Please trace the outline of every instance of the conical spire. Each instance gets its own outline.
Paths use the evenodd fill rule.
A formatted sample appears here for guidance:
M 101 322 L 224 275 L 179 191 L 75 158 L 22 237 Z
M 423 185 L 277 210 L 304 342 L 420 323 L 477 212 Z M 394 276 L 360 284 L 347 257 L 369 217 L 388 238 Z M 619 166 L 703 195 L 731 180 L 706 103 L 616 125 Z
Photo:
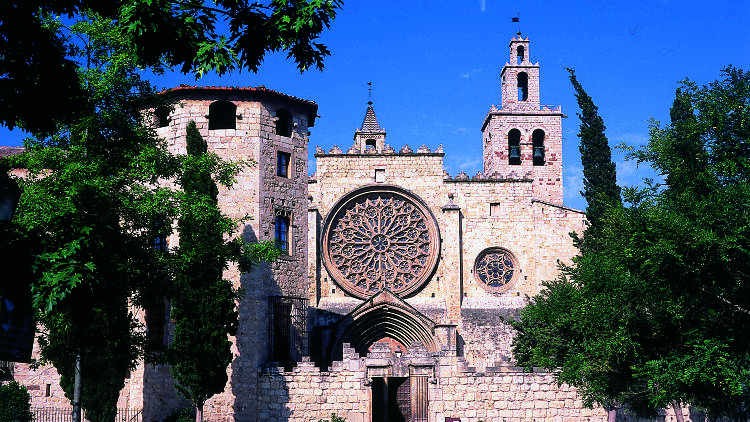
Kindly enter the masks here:
M 364 132 L 382 132 L 383 130 L 379 124 L 372 105 L 372 101 L 368 101 L 368 105 L 364 119 L 362 124 L 360 130 Z
M 382 153 L 386 146 L 385 143 L 386 131 L 379 124 L 372 105 L 372 101 L 368 101 L 368 105 L 363 122 L 360 128 L 356 129 L 354 136 L 354 148 L 364 153 L 369 152 L 373 152 Z

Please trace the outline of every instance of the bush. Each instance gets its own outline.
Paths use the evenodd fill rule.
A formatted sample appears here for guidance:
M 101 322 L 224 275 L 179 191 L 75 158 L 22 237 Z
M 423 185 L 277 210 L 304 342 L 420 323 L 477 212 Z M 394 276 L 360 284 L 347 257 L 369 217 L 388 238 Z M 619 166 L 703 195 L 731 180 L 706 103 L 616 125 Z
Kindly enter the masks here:
M 163 420 L 163 422 L 195 422 L 195 414 L 193 413 L 193 409 L 189 408 L 184 408 L 186 409 L 176 410 L 172 412 L 167 416 Z
M 319 420 L 318 422 L 346 422 L 346 419 L 338 416 L 336 413 L 332 413 L 330 419 L 326 419 L 324 418 Z
M 31 398 L 26 388 L 15 381 L 0 386 L 0 422 L 31 422 L 33 419 L 33 415 L 30 410 L 30 404 Z

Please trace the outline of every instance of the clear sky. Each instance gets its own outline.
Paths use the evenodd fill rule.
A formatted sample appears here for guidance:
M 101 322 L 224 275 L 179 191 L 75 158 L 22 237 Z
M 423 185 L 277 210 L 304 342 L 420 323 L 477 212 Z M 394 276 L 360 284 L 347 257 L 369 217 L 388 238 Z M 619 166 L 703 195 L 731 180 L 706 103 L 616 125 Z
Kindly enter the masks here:
M 568 118 L 563 120 L 563 145 L 565 204 L 575 208 L 586 208 L 579 194 L 582 184 L 577 134 L 578 130 L 577 105 L 564 67 L 575 68 L 579 81 L 593 98 L 605 122 L 610 144 L 642 145 L 647 140 L 649 118 L 666 121 L 678 82 L 687 78 L 702 84 L 718 79 L 721 67 L 730 64 L 750 71 L 750 37 L 746 31 L 750 16 L 750 0 L 716 0 L 712 2 L 690 0 L 572 1 L 507 1 L 492 0 L 434 1 L 348 0 L 322 41 L 333 51 L 323 72 L 313 70 L 301 74 L 283 54 L 268 55 L 258 74 L 245 72 L 219 78 L 211 74 L 196 82 L 190 75 L 170 74 L 151 79 L 156 86 L 166 88 L 180 84 L 240 86 L 262 86 L 319 103 L 319 116 L 310 134 L 310 169 L 314 171 L 314 151 L 317 144 L 327 150 L 335 144 L 345 150 L 351 145 L 354 131 L 362 123 L 368 98 L 367 82 L 372 80 L 374 107 L 380 124 L 388 131 L 386 141 L 397 150 L 406 144 L 415 149 L 424 144 L 434 150 L 439 144 L 444 144 L 446 170 L 453 176 L 462 170 L 471 175 L 482 169 L 481 124 L 491 105 L 500 103 L 499 71 L 508 59 L 508 43 L 519 27 L 510 19 L 520 15 L 520 30 L 531 41 L 530 60 L 540 63 L 541 104 L 561 105 Z M 615 155 L 620 184 L 636 184 L 645 172 Z M 0 130 L 0 145 L 21 145 L 21 132 Z

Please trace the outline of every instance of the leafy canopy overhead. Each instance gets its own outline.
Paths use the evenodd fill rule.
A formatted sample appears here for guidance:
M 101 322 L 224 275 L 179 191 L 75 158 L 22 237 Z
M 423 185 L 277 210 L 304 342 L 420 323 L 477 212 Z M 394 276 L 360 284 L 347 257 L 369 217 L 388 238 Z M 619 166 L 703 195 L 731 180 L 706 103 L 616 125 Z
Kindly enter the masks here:
M 324 58 L 331 53 L 324 44 L 316 40 L 329 25 L 342 4 L 342 0 L 270 0 L 266 1 L 228 0 L 118 0 L 104 1 L 82 0 L 30 0 L 21 2 L 0 0 L 0 93 L 0 124 L 12 128 L 19 125 L 33 133 L 54 131 L 53 119 L 70 121 L 85 105 L 85 95 L 80 86 L 76 67 L 82 64 L 68 54 L 63 30 L 46 24 L 48 16 L 63 16 L 74 19 L 93 13 L 111 21 L 113 27 L 132 50 L 138 66 L 159 69 L 163 66 L 179 68 L 181 72 L 199 77 L 211 71 L 221 74 L 235 70 L 257 71 L 267 52 L 285 51 L 301 71 L 311 68 L 323 69 Z M 46 113 L 39 113 L 38 104 L 43 98 Z

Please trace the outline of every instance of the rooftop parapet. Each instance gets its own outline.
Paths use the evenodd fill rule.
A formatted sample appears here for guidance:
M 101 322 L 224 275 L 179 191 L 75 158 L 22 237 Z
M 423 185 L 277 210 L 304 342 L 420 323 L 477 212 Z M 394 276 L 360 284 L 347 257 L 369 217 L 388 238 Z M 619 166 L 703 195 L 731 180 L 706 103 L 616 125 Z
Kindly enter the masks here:
M 415 152 L 411 147 L 405 145 L 397 152 L 394 148 L 389 145 L 385 146 L 382 152 L 378 152 L 375 148 L 367 147 L 363 150 L 355 144 L 350 147 L 344 152 L 341 148 L 336 145 L 332 146 L 327 152 L 320 146 L 316 146 L 314 155 L 317 157 L 334 156 L 382 156 L 386 155 L 403 156 L 444 156 L 443 144 L 440 144 L 433 152 L 429 147 L 424 144 Z
M 532 182 L 533 180 L 531 172 L 527 172 L 521 176 L 515 172 L 511 172 L 506 175 L 503 175 L 497 172 L 490 174 L 486 174 L 480 170 L 472 177 L 463 171 L 461 171 L 453 178 L 448 172 L 444 170 L 443 175 L 443 180 L 446 182 L 478 182 L 482 183 L 493 182 Z

